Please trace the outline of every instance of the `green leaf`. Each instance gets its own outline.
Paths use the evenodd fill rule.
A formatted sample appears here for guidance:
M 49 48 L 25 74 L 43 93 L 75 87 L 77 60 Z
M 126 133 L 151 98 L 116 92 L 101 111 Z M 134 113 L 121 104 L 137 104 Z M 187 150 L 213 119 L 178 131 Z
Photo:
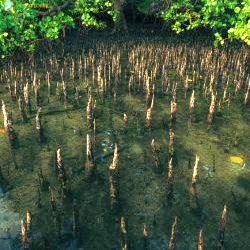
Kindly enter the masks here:
M 239 13 L 241 10 L 241 8 L 239 7 L 237 7 L 234 9 L 235 13 Z

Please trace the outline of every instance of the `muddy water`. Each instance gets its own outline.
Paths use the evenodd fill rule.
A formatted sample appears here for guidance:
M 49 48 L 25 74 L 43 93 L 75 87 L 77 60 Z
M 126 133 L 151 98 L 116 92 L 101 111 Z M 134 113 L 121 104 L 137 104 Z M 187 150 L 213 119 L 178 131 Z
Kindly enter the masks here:
M 21 226 L 20 219 L 24 218 L 28 208 L 32 215 L 32 238 L 30 249 L 120 249 L 119 219 L 122 215 L 126 221 L 129 249 L 143 249 L 143 223 L 148 227 L 150 249 L 154 250 L 167 248 L 171 233 L 171 226 L 176 215 L 178 218 L 177 249 L 196 249 L 199 230 L 203 228 L 205 249 L 217 249 L 219 221 L 224 205 L 228 206 L 228 215 L 225 234 L 225 249 L 250 249 L 250 216 L 249 178 L 250 174 L 250 122 L 249 107 L 243 107 L 242 103 L 244 91 L 232 97 L 230 107 L 226 101 L 220 110 L 216 109 L 213 123 L 209 128 L 207 118 L 210 102 L 210 96 L 205 97 L 202 88 L 198 87 L 205 82 L 201 70 L 198 82 L 191 81 L 185 98 L 184 80 L 178 77 L 179 71 L 173 67 L 166 72 L 171 85 L 168 91 L 160 76 L 153 77 L 155 86 L 155 98 L 150 128 L 146 128 L 146 110 L 148 101 L 143 80 L 133 79 L 132 87 L 128 87 L 130 76 L 137 73 L 138 67 L 132 67 L 128 60 L 129 51 L 141 46 L 138 42 L 129 41 L 127 45 L 115 44 L 113 49 L 112 41 L 98 41 L 99 45 L 88 55 L 91 43 L 81 45 L 85 50 L 74 48 L 71 58 L 79 63 L 79 55 L 98 58 L 104 51 L 112 56 L 105 55 L 108 79 L 108 66 L 112 60 L 117 60 L 117 53 L 121 56 L 118 60 L 120 69 L 120 74 L 115 69 L 110 74 L 111 78 L 105 89 L 98 79 L 97 66 L 94 66 L 95 79 L 90 62 L 80 80 L 77 75 L 72 79 L 70 75 L 71 56 L 67 55 L 70 67 L 66 65 L 64 78 L 67 83 L 68 101 L 57 96 L 56 84 L 62 80 L 56 66 L 49 65 L 50 55 L 42 55 L 31 69 L 37 72 L 37 79 L 40 79 L 40 105 L 45 138 L 43 143 L 38 143 L 35 122 L 37 106 L 32 88 L 30 88 L 32 111 L 26 122 L 22 121 L 16 99 L 10 97 L 6 81 L 2 80 L 0 88 L 0 98 L 4 100 L 8 109 L 12 114 L 13 126 L 18 134 L 19 144 L 13 153 L 19 169 L 15 169 L 5 133 L 0 133 L 0 162 L 3 176 L 1 183 L 7 192 L 1 193 L 0 214 L 0 245 L 0 249 L 21 249 Z M 94 179 L 87 180 L 84 171 L 86 156 L 86 134 L 91 132 L 86 123 L 86 109 L 87 97 L 91 87 L 92 98 L 96 99 L 96 129 L 94 151 L 97 172 Z M 176 123 L 174 127 L 175 132 L 173 173 L 174 179 L 172 207 L 166 203 L 168 160 L 170 105 L 172 98 L 172 85 L 178 81 L 176 101 L 178 109 Z M 108 168 L 112 161 L 114 146 L 117 142 L 119 153 L 119 213 L 111 212 L 109 185 Z M 61 186 L 55 170 L 55 152 L 60 147 L 70 193 L 66 198 L 62 197 Z M 196 153 L 200 157 L 197 186 L 198 206 L 194 208 L 190 199 L 190 186 Z M 77 200 L 79 212 L 80 235 L 75 238 L 72 231 L 73 198 Z M 142 42 L 142 47 L 148 46 L 164 52 L 165 41 L 156 42 L 152 38 Z M 196 91 L 196 101 L 192 123 L 189 119 L 189 100 L 193 87 Z M 159 151 L 160 170 L 156 169 L 154 158 L 150 144 L 153 138 Z M 53 189 L 57 208 L 56 215 L 52 213 L 48 185 Z M 47 71 L 51 72 L 51 87 L 49 100 L 46 79 Z M 79 86 L 80 96 L 79 105 L 75 100 L 74 86 Z M 143 60 L 148 61 L 149 73 L 151 68 L 147 53 L 140 48 L 140 53 L 145 53 Z M 229 159 L 233 156 L 244 160 L 239 164 Z M 31 87 L 33 74 L 27 73 L 26 77 Z M 44 185 L 40 186 L 38 174 L 42 172 Z M 16 76 L 18 84 L 26 81 L 25 77 Z M 199 44 L 195 49 L 205 50 L 210 48 Z M 125 126 L 123 118 L 124 112 L 129 117 Z M 65 60 L 55 53 L 58 62 Z M 188 76 L 192 78 L 193 73 L 187 68 Z M 3 129 L 3 116 L 0 117 L 0 125 Z M 171 52 L 175 51 L 175 45 L 171 44 Z M 23 67 L 17 62 L 17 71 Z M 181 61 L 176 54 L 176 64 Z M 24 63 L 24 68 L 30 69 L 28 65 Z M 39 205 L 39 193 L 41 197 L 41 204 Z M 232 96 L 234 90 L 232 82 Z M 189 42 L 187 47 L 192 48 Z M 159 59 L 159 64 L 164 63 Z

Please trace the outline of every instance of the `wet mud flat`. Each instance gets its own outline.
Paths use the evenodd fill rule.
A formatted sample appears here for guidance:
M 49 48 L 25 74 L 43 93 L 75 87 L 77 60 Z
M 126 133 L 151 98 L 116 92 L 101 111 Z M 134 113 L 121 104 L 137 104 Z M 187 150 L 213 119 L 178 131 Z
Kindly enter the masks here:
M 250 159 L 250 121 L 248 96 L 249 90 L 249 48 L 235 45 L 216 49 L 204 41 L 177 40 L 173 38 L 131 36 L 124 38 L 92 37 L 77 44 L 67 41 L 64 48 L 59 46 L 51 54 L 42 53 L 33 58 L 18 62 L 8 61 L 0 68 L 0 96 L 3 113 L 0 118 L 0 164 L 1 168 L 0 181 L 2 187 L 0 212 L 1 222 L 0 242 L 3 249 L 127 249 L 198 249 L 246 249 L 250 248 L 249 225 L 250 199 L 249 195 Z

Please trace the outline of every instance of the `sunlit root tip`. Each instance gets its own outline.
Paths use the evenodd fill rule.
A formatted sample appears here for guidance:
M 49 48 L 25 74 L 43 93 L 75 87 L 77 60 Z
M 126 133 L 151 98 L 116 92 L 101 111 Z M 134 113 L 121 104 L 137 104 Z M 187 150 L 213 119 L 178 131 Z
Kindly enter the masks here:
M 211 125 L 213 121 L 214 114 L 216 101 L 216 96 L 212 90 L 211 95 L 211 100 L 210 104 L 209 111 L 207 119 L 209 125 Z
M 116 170 L 118 167 L 118 161 L 119 157 L 117 144 L 115 144 L 114 152 L 113 159 L 112 163 L 109 168 L 111 169 L 109 170 Z
M 66 83 L 63 79 L 62 84 L 62 90 L 64 97 L 64 101 L 67 101 L 68 97 L 68 92 Z
M 85 170 L 85 174 L 87 178 L 93 177 L 94 176 L 95 168 L 94 155 L 94 151 L 91 139 L 89 134 L 87 134 L 86 145 L 86 155 Z
M 175 122 L 176 118 L 177 108 L 177 104 L 175 100 L 172 100 L 171 103 L 171 121 L 174 122 Z
M 197 173 L 198 170 L 194 167 L 193 174 L 192 182 L 189 190 L 190 194 L 190 207 L 193 209 L 197 209 L 199 204 L 198 203 L 198 196 L 196 183 Z
M 121 249 L 123 250 L 127 250 L 128 248 L 127 241 L 128 243 L 127 237 L 127 233 L 126 226 L 125 222 L 124 217 L 121 217 L 120 222 L 120 227 L 121 243 Z
M 149 248 L 149 244 L 148 233 L 148 229 L 145 223 L 143 226 L 143 248 L 144 250 L 148 250 Z
M 120 222 L 120 231 L 122 234 L 126 234 L 127 233 L 126 228 L 125 220 L 124 217 L 121 217 Z
M 200 156 L 196 155 L 195 166 L 194 164 L 192 179 L 192 185 L 195 185 L 197 181 L 198 173 L 198 167 L 199 161 L 199 157 Z
M 117 144 L 115 144 L 114 154 L 112 163 L 109 167 L 109 177 L 110 195 L 110 203 L 111 209 L 117 211 L 119 204 L 119 169 L 118 171 L 119 165 L 119 157 Z
M 148 110 L 147 108 L 146 117 L 146 127 L 149 128 L 150 128 L 151 124 L 151 116 L 152 110 L 150 107 Z
M 36 129 L 38 134 L 38 138 L 39 142 L 43 142 L 44 137 L 43 132 L 43 130 L 41 118 L 41 108 L 38 108 L 38 112 L 37 110 L 35 121 L 36 119 Z
M 143 235 L 144 237 L 148 237 L 148 229 L 145 223 L 143 226 Z
M 125 127 L 127 123 L 128 119 L 128 117 L 126 113 L 123 113 L 123 126 Z
M 195 92 L 194 89 L 190 98 L 189 110 L 190 114 L 192 114 L 194 109 L 195 103 Z
M 2 111 L 4 119 L 4 126 L 6 133 L 7 133 L 9 122 L 9 115 L 7 111 L 6 106 L 3 100 L 2 101 Z
M 57 149 L 56 154 L 56 156 L 57 166 L 59 170 L 62 166 L 62 160 L 61 153 L 61 149 L 59 149 L 61 148 Z
M 153 138 L 151 142 L 151 147 L 154 148 L 155 146 L 155 140 Z
M 66 173 L 64 166 L 63 161 L 61 154 L 61 149 L 59 148 L 56 152 L 56 162 L 58 178 L 61 184 L 62 191 L 64 195 L 65 198 L 66 194 L 66 190 L 67 192 L 66 188 L 67 184 L 66 185 L 67 180 Z
M 92 118 L 92 99 L 91 94 L 88 98 L 87 107 L 86 109 L 87 119 L 88 126 L 90 126 Z
M 30 244 L 32 239 L 32 230 L 31 232 L 32 226 L 32 216 L 30 210 L 27 210 L 26 213 L 26 222 L 27 236 L 27 240 L 28 244 Z
M 172 206 L 172 202 L 174 197 L 173 188 L 173 163 L 172 165 L 173 158 L 171 157 L 168 163 L 168 169 L 167 186 L 167 190 L 166 188 L 167 193 L 167 197 L 166 202 L 167 200 L 167 206 Z
M 168 179 L 169 181 L 172 180 L 173 176 L 173 163 L 172 165 L 173 158 L 171 157 L 168 164 Z
M 159 152 L 160 152 L 159 148 L 157 148 L 155 144 L 155 140 L 153 138 L 150 144 L 154 159 L 156 168 L 159 170 L 160 165 L 160 161 Z
M 32 219 L 30 210 L 27 210 L 26 215 L 26 220 L 28 226 L 29 224 L 30 226 L 31 222 Z
M 28 239 L 27 230 L 27 225 L 25 221 L 23 220 L 21 220 L 21 237 L 22 245 L 24 249 L 28 249 L 29 247 Z
M 174 154 L 174 144 L 175 134 L 173 129 L 171 128 L 170 127 L 169 136 L 169 155 L 171 158 Z
M 227 218 L 227 214 L 228 212 L 227 207 L 225 204 L 223 210 L 221 217 L 221 219 L 220 228 L 225 229 L 226 222 Z
M 198 238 L 198 250 L 203 250 L 203 232 L 204 231 L 200 230 Z
M 152 110 L 154 106 L 154 98 L 155 98 L 154 94 L 153 94 L 150 107 Z
M 4 126 L 5 132 L 7 135 L 9 144 L 11 149 L 16 148 L 18 145 L 18 140 L 17 135 L 15 131 L 12 126 L 12 121 L 10 116 L 8 112 L 5 104 L 3 100 L 2 101 L 2 110 L 4 121 Z

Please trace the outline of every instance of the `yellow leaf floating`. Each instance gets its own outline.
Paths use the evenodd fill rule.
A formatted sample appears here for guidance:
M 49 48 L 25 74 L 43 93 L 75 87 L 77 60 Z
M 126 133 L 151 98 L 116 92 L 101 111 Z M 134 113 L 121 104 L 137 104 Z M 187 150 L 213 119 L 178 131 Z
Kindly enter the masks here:
M 187 84 L 193 84 L 193 79 L 191 79 L 187 78 L 186 81 Z
M 230 156 L 230 162 L 236 164 L 242 165 L 244 162 L 244 161 L 241 157 L 237 156 Z

